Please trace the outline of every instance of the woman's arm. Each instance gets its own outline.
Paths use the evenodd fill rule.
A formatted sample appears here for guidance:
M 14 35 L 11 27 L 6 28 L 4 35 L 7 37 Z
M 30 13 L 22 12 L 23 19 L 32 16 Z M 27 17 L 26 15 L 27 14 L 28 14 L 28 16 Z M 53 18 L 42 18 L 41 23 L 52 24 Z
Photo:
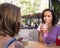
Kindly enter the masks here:
M 40 24 L 37 29 L 38 35 L 38 42 L 42 42 L 42 36 L 43 34 L 40 29 L 41 23 Z
M 38 42 L 43 42 L 42 37 L 43 33 L 42 32 L 38 32 Z

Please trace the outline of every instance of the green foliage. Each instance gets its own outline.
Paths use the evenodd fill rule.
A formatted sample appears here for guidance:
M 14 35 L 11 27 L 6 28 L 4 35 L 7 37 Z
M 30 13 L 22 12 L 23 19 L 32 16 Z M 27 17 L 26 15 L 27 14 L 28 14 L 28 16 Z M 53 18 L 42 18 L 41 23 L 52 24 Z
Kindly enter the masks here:
M 60 3 L 58 2 L 53 2 L 54 11 L 57 13 L 58 18 L 60 18 Z
M 23 16 L 25 15 L 29 15 L 27 14 L 31 13 L 35 14 L 38 9 L 39 11 L 40 1 L 41 0 L 19 0 L 19 4 L 23 6 L 22 7 L 21 9 L 22 13 L 21 15 Z M 23 21 L 26 25 L 27 23 L 27 22 L 29 19 L 27 16 L 25 16 L 25 20 Z M 31 23 L 31 22 L 34 20 L 30 19 L 30 25 Z
M 31 6 L 27 6 L 23 11 L 24 11 L 23 14 L 28 15 L 26 14 L 32 13 L 36 13 L 36 8 L 35 8 Z
M 20 4 L 27 4 L 25 5 L 31 4 L 29 0 L 20 0 Z
M 22 15 L 26 15 L 30 13 L 36 13 L 36 11 L 37 11 L 39 7 L 38 7 L 40 4 L 40 0 L 19 0 L 19 3 L 23 6 L 22 9 Z

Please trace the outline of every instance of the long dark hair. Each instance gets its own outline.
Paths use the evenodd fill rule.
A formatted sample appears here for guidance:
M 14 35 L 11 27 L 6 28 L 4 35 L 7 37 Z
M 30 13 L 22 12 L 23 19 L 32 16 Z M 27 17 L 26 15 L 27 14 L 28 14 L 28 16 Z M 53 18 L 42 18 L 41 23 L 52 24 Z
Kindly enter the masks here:
M 45 24 L 44 18 L 44 14 L 46 11 L 50 11 L 52 14 L 52 25 L 55 26 L 53 25 L 57 24 L 58 20 L 56 13 L 52 10 L 50 9 L 46 9 L 42 12 L 41 16 L 43 24 L 44 22 Z

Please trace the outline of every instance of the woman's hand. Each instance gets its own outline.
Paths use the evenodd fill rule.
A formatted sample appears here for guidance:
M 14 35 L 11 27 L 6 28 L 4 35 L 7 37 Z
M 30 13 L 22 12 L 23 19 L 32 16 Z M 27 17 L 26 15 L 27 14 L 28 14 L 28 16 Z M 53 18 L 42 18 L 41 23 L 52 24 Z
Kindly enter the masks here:
M 13 37 L 18 41 L 20 41 L 24 38 L 19 36 L 21 35 L 17 34 L 17 35 Z
M 40 27 L 40 31 L 44 33 L 47 32 L 48 32 L 48 28 L 46 24 L 41 23 Z

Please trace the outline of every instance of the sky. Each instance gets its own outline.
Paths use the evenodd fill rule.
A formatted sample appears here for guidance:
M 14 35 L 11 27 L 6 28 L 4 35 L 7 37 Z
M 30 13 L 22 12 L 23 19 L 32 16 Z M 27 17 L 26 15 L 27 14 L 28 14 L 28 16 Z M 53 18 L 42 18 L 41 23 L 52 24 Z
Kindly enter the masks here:
M 45 8 L 49 8 L 49 0 L 41 0 L 40 4 L 40 8 L 39 12 L 42 12 Z M 11 1 L 12 1 L 12 4 L 14 4 L 20 7 L 20 4 L 17 4 L 18 0 L 6 0 L 0 0 L 0 3 L 2 3 L 6 2 L 11 3 Z
M 12 1 L 13 4 L 17 4 L 17 1 L 19 0 L 4 0 L 0 0 L 0 3 L 2 3 L 6 2 L 11 3 L 11 1 Z

